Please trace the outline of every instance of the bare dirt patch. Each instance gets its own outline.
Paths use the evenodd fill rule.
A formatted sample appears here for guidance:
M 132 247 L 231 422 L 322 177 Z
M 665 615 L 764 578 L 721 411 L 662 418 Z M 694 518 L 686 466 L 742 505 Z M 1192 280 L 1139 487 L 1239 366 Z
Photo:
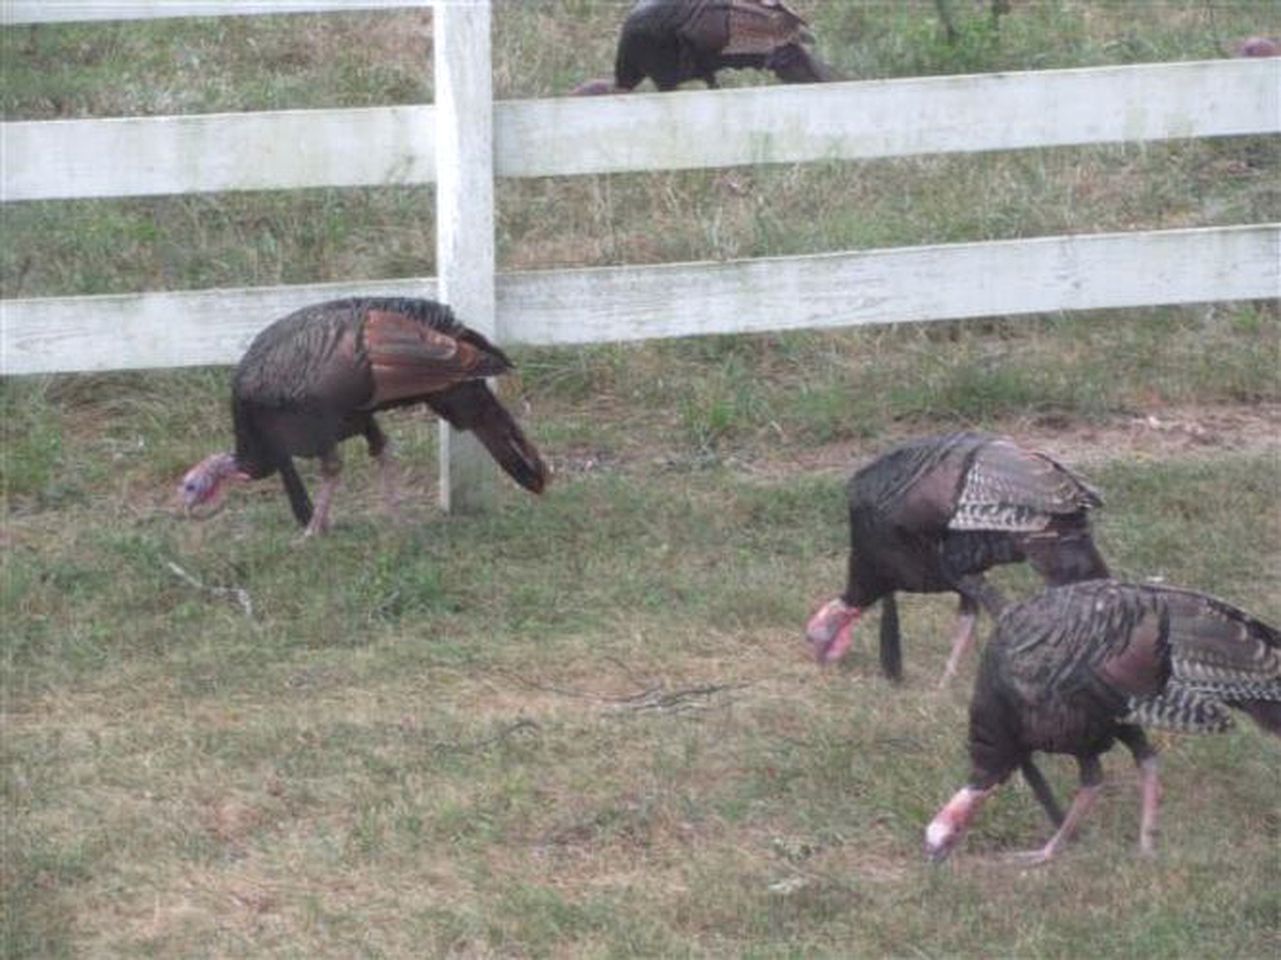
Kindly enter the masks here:
M 1228 454 L 1269 454 L 1281 457 L 1281 403 L 1245 405 L 1165 407 L 1153 412 L 1121 415 L 1102 421 L 1084 422 L 1057 416 L 1017 418 L 992 424 L 990 430 L 1009 434 L 1031 446 L 1041 448 L 1071 464 L 1090 464 L 1122 459 L 1155 460 L 1208 458 Z M 901 433 L 821 445 L 806 449 L 789 449 L 784 456 L 771 456 L 767 449 L 743 462 L 746 471 L 776 478 L 802 471 L 845 471 L 854 469 L 901 441 L 928 431 L 909 429 Z

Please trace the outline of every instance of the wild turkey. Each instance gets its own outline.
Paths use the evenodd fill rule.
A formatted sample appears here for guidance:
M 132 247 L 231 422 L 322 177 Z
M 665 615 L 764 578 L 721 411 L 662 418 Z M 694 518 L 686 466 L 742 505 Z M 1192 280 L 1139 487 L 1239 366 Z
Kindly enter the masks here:
M 328 508 L 342 468 L 336 445 L 357 433 L 365 437 L 370 455 L 379 462 L 385 496 L 394 504 L 388 440 L 372 415 L 378 411 L 424 402 L 457 429 L 472 431 L 515 482 L 539 494 L 549 478 L 545 463 L 483 380 L 513 369 L 508 358 L 484 337 L 459 323 L 447 306 L 432 301 L 401 298 L 341 299 L 303 308 L 271 324 L 254 339 L 234 374 L 232 392 L 235 451 L 211 454 L 185 474 L 179 493 L 188 508 L 219 503 L 226 482 L 262 479 L 279 471 L 295 517 L 310 536 L 329 528 Z M 320 457 L 323 482 L 314 508 L 292 461 L 293 456 Z
M 1218 732 L 1231 726 L 1228 706 L 1248 713 L 1263 729 L 1281 737 L 1281 632 L 1219 599 L 1191 591 L 1102 580 L 1049 588 L 1008 610 L 999 619 L 994 637 L 985 649 L 970 708 L 969 747 L 972 765 L 969 781 L 938 813 L 927 829 L 925 848 L 930 859 L 941 860 L 957 845 L 984 799 L 1018 767 L 1027 767 L 1034 751 L 1071 754 L 1078 760 L 1081 787 L 1060 827 L 1043 849 L 1015 856 L 1025 862 L 1047 862 L 1063 847 L 1095 801 L 1102 778 L 1099 758 L 1117 739 L 1128 747 L 1139 767 L 1141 786 L 1140 850 L 1153 851 L 1160 789 L 1156 755 L 1141 727 L 1155 726 L 1187 732 Z
M 1262 58 L 1281 56 L 1281 38 L 1257 36 L 1252 36 L 1239 41 L 1232 50 L 1236 56 Z
M 805 20 L 781 0 L 639 0 L 625 19 L 618 42 L 613 82 L 601 78 L 581 84 L 574 92 L 581 95 L 632 91 L 648 76 L 660 91 L 671 91 L 683 82 L 699 78 L 710 88 L 717 88 L 716 71 L 727 68 L 768 69 L 786 83 L 825 82 L 838 79 L 832 69 L 805 49 L 813 40 Z
M 850 649 L 852 626 L 870 604 L 881 600 L 880 660 L 884 674 L 895 681 L 902 677 L 901 648 L 895 591 L 960 593 L 958 620 L 942 683 L 946 685 L 972 641 L 979 603 L 996 615 L 1004 603 L 1000 595 L 981 575 L 995 565 L 1027 560 L 1050 585 L 1103 577 L 1109 573 L 1091 538 L 1088 511 L 1102 503 L 1099 494 L 1084 480 L 1046 454 L 1022 447 L 1008 437 L 970 431 L 915 440 L 895 449 L 856 472 L 848 485 L 851 548 L 845 593 L 825 604 L 810 620 L 806 633 L 817 661 L 833 663 Z

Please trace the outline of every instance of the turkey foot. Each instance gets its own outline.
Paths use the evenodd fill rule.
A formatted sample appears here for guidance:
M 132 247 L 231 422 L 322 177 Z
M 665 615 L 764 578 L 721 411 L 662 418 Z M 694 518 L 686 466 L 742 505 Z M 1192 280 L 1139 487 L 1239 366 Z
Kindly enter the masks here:
M 328 516 L 318 508 L 300 538 L 300 542 L 304 542 L 314 537 L 328 533 L 331 529 L 331 522 Z
M 1082 785 L 1074 798 L 1062 825 L 1044 847 L 1037 850 L 1019 852 L 1007 855 L 1003 858 L 1008 862 L 1028 866 L 1037 866 L 1047 863 L 1054 858 L 1073 836 L 1082 821 L 1097 800 L 1100 787 L 1095 785 Z

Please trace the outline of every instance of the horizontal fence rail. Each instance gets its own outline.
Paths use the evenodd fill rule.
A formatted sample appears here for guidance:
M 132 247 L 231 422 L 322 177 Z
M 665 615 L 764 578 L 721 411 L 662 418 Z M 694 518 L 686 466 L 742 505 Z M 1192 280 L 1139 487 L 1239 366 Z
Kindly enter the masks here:
M 541 176 L 853 159 L 1281 132 L 1281 57 L 1265 61 L 1230 60 L 752 88 L 592 98 L 584 108 L 576 97 L 498 104 L 497 170 L 500 176 Z
M 839 327 L 900 321 L 921 321 L 1274 297 L 1281 295 L 1281 224 L 1024 239 L 710 263 L 498 273 L 496 330 L 503 341 L 542 345 L 611 342 L 701 334 Z M 233 363 L 255 333 L 274 319 L 304 305 L 331 298 L 365 295 L 434 296 L 437 284 L 430 278 L 283 287 L 1 301 L 3 374 L 11 374 Z
M 342 12 L 358 12 L 402 7 L 430 7 L 436 0 L 307 0 L 0 0 L 0 25 L 128 20 L 297 13 Z
M 501 102 L 495 103 L 495 172 L 500 177 L 537 177 L 968 152 L 1281 132 L 1281 58 L 1212 61 L 832 84 Z M 149 195 L 216 191 L 430 183 L 435 178 L 435 109 L 431 105 L 154 117 L 0 123 L 0 195 L 7 201 Z
M 429 183 L 435 180 L 435 111 L 430 105 L 86 120 L 15 122 L 0 125 L 0 194 L 6 201 L 141 196 L 225 191 Z
M 1139 142 L 1281 133 L 1281 59 L 1231 60 L 656 94 L 492 102 L 491 0 L 127 0 L 0 0 L 0 24 L 362 10 L 433 6 L 437 105 L 0 123 L 0 202 L 147 196 L 228 191 L 436 183 L 439 277 L 281 287 L 0 300 L 0 375 L 231 364 L 263 326 L 305 304 L 340 297 L 381 294 L 457 298 L 462 319 L 506 342 L 558 345 L 1201 302 L 1281 297 L 1281 223 L 1052 237 L 707 263 L 493 273 L 493 178 L 562 176 Z M 493 488 L 490 464 L 464 447 L 452 456 L 450 431 L 441 427 L 442 505 L 484 507 Z

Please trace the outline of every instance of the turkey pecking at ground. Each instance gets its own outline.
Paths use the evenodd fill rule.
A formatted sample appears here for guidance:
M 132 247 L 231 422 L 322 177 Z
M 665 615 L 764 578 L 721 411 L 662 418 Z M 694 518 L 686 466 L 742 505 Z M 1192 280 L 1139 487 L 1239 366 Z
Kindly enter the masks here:
M 925 848 L 930 859 L 940 861 L 957 845 L 982 802 L 1017 767 L 1026 768 L 1034 751 L 1071 754 L 1078 760 L 1081 786 L 1063 822 L 1044 848 L 1014 857 L 1029 864 L 1048 861 L 1062 848 L 1096 800 L 1102 778 L 1099 758 L 1117 739 L 1129 748 L 1141 772 L 1140 850 L 1153 851 L 1160 791 L 1156 756 L 1141 726 L 1155 726 L 1188 732 L 1218 732 L 1231 725 L 1228 706 L 1248 713 L 1262 728 L 1281 737 L 1281 632 L 1228 604 L 1204 594 L 1173 588 L 1100 580 L 1049 588 L 1004 612 L 983 655 L 970 709 L 969 745 L 972 767 L 969 781 L 938 813 L 927 829 Z
M 849 650 L 853 625 L 869 605 L 881 599 L 880 660 L 884 674 L 895 680 L 902 678 L 901 649 L 895 592 L 959 592 L 961 599 L 951 653 L 941 682 L 945 684 L 954 674 L 972 639 L 980 602 L 995 616 L 1004 604 L 999 594 L 981 575 L 995 565 L 1027 560 L 1050 585 L 1109 576 L 1091 537 L 1088 512 L 1102 502 L 1097 492 L 1077 475 L 1043 453 L 1024 448 L 1008 437 L 966 432 L 914 440 L 887 453 L 854 474 L 848 487 L 851 544 L 845 593 L 824 605 L 808 622 L 807 637 L 819 662 L 833 663 Z
M 698 79 L 715 89 L 717 70 L 728 68 L 768 69 L 786 83 L 824 82 L 839 79 L 830 67 L 811 54 L 805 45 L 813 42 L 805 20 L 780 0 L 639 0 L 625 19 L 617 48 L 614 78 L 588 81 L 573 90 L 578 95 L 629 92 L 649 76 L 660 91 L 671 91 L 684 81 Z
M 219 503 L 227 481 L 249 481 L 280 473 L 295 517 L 309 535 L 327 530 L 329 505 L 342 468 L 336 445 L 357 433 L 365 436 L 370 455 L 379 462 L 386 498 L 395 504 L 388 441 L 372 415 L 378 411 L 424 402 L 456 429 L 472 431 L 515 482 L 538 494 L 549 479 L 545 463 L 483 380 L 513 369 L 507 357 L 484 337 L 459 323 L 447 306 L 432 301 L 403 298 L 341 299 L 306 307 L 271 324 L 257 335 L 234 373 L 232 407 L 236 442 L 235 451 L 211 454 L 185 474 L 178 493 L 188 508 Z M 320 457 L 323 481 L 314 509 L 291 457 Z

